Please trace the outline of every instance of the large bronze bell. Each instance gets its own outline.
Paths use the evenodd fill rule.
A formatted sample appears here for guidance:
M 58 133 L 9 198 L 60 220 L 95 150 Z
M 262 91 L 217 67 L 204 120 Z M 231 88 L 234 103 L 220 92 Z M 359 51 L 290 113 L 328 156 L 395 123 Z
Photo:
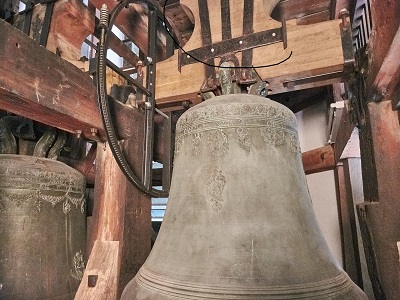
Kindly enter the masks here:
M 298 140 L 295 117 L 290 110 L 279 104 L 261 97 L 249 95 L 225 95 L 208 100 L 184 113 L 178 122 L 176 132 L 176 154 L 170 196 L 164 220 L 152 252 L 134 279 L 129 282 L 122 295 L 122 300 L 193 299 L 367 299 L 366 295 L 350 280 L 331 254 L 317 224 L 307 187 Z
M 86 221 L 84 192 L 86 186 L 84 177 L 77 171 L 58 161 L 39 157 L 9 154 L 0 154 L 0 299 L 15 300 L 73 299 L 83 274 L 85 263 L 84 258 L 86 233 Z

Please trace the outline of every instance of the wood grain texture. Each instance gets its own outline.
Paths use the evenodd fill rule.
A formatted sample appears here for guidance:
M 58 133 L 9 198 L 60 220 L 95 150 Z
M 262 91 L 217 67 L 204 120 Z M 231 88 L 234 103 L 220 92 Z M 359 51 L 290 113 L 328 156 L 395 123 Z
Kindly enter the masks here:
M 89 139 L 97 139 L 106 140 L 96 98 L 96 92 L 91 77 L 73 65 L 57 56 L 57 55 L 42 47 L 18 30 L 4 21 L 0 20 L 0 71 L 0 108 L 5 110 L 72 133 L 80 130 Z M 143 123 L 143 114 L 137 110 L 111 100 L 111 112 L 114 119 L 118 136 L 122 138 L 134 137 Z M 98 136 L 91 136 L 91 128 L 97 129 Z
M 392 42 L 375 78 L 373 85 L 373 89 L 381 95 L 386 99 L 392 100 L 394 109 L 400 109 L 400 99 L 395 97 L 394 98 L 395 94 L 400 86 L 400 61 L 398 58 L 398 54 L 400 47 L 400 25 L 394 37 Z
M 287 33 L 288 45 L 287 49 L 283 49 L 283 43 L 278 43 L 253 49 L 253 66 L 260 66 L 272 64 L 286 59 L 292 51 L 292 57 L 282 64 L 257 70 L 262 79 L 269 82 L 272 93 L 278 93 L 322 85 L 341 81 L 340 73 L 343 69 L 343 54 L 338 19 L 313 25 L 296 25 L 295 21 L 287 23 Z M 178 70 L 178 50 L 174 56 L 158 64 L 157 71 L 156 93 L 157 103 L 163 103 L 171 99 L 189 100 L 195 103 L 199 101 L 197 95 L 206 76 L 203 64 L 199 63 L 183 66 L 180 74 Z M 277 22 L 267 15 L 267 10 L 262 0 L 255 0 L 254 32 L 281 27 L 281 23 Z M 196 0 L 182 0 L 181 3 L 187 6 L 193 12 L 196 22 L 192 36 L 184 47 L 185 52 L 201 46 L 201 26 L 199 21 L 199 11 Z M 208 1 L 212 33 L 212 42 L 222 41 L 222 31 L 219 1 Z M 232 24 L 232 37 L 242 36 L 242 25 L 244 0 L 231 0 L 231 20 L 235 20 Z M 316 78 L 312 84 L 299 85 L 289 88 L 283 86 L 284 82 L 321 75 L 338 72 L 337 78 L 319 82 Z M 215 64 L 220 60 L 215 59 Z
M 350 173 L 348 160 L 346 159 L 335 168 L 336 194 L 337 196 L 340 219 L 341 235 L 343 255 L 343 265 L 344 269 L 349 276 L 358 286 L 362 287 L 363 282 L 362 277 L 357 231 L 357 222 L 354 207 L 350 177 Z
M 46 48 L 55 53 L 59 52 L 61 56 L 66 59 L 79 60 L 81 56 L 81 50 L 82 44 L 86 38 L 88 36 L 94 32 L 95 24 L 95 18 L 94 13 L 89 10 L 80 0 L 57 0 L 55 4 L 52 16 L 47 44 Z
M 400 173 L 397 166 L 400 165 L 400 156 L 398 150 L 400 146 L 400 129 L 398 113 L 392 110 L 391 101 L 368 102 L 366 124 L 360 129 L 360 141 L 363 183 L 365 203 L 358 208 L 363 213 L 368 232 L 363 237 L 364 242 L 370 240 L 370 244 L 364 246 L 368 249 L 373 249 L 374 253 L 370 258 L 369 266 L 376 265 L 379 272 L 370 273 L 371 279 L 378 277 L 386 299 L 398 299 L 400 294 L 399 276 L 400 268 L 398 261 L 397 243 L 400 239 L 400 220 L 397 215 L 400 210 L 400 191 L 399 187 Z M 379 290 L 379 286 L 375 285 L 374 290 L 376 294 Z
M 398 53 L 398 41 L 395 40 L 399 30 L 400 22 L 400 1 L 382 0 L 371 0 L 372 31 L 368 45 L 368 61 L 369 65 L 368 68 L 367 87 L 371 89 L 378 76 L 378 81 L 380 71 L 390 51 L 394 51 Z M 391 55 L 392 57 L 388 63 L 390 64 L 399 65 L 399 60 L 395 58 L 396 56 Z M 391 50 L 393 42 L 397 47 Z M 381 72 L 380 76 L 387 74 Z
M 93 250 L 88 262 L 81 282 L 75 297 L 75 300 L 116 300 L 117 298 L 118 279 L 119 269 L 119 241 L 109 241 L 97 240 L 94 244 Z M 89 287 L 88 278 L 91 275 L 97 275 L 97 281 L 94 287 Z
M 334 169 L 336 163 L 334 157 L 334 153 L 331 145 L 326 146 L 311 150 L 303 153 L 302 156 L 304 170 L 306 174 L 311 174 L 315 173 Z
M 151 198 L 147 195 L 140 191 L 129 182 L 123 174 L 113 157 L 110 149 L 107 144 L 100 144 L 97 149 L 96 164 L 96 172 L 94 198 L 95 200 L 91 221 L 91 230 L 89 233 L 89 249 L 93 246 L 96 240 L 119 241 L 120 253 L 119 268 L 118 295 L 122 294 L 122 290 L 125 286 L 133 277 L 147 258 L 151 248 Z M 143 148 L 142 144 L 137 142 L 142 140 L 144 136 L 140 135 L 137 140 L 127 140 L 122 143 L 122 148 L 135 172 L 140 178 L 142 166 L 142 154 Z

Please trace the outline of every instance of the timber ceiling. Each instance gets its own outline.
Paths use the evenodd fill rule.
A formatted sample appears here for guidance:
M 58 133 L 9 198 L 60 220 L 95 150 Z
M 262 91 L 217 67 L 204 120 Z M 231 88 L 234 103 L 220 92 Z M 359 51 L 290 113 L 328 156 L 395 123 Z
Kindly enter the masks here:
M 341 9 L 345 8 L 351 11 L 351 5 L 356 0 L 282 0 L 276 5 L 271 14 L 272 18 L 281 21 L 296 20 L 297 25 L 302 25 L 313 24 L 326 21 L 337 18 Z M 190 38 L 194 28 L 194 19 L 191 11 L 184 6 L 180 4 L 180 0 L 157 0 L 160 7 L 165 9 L 165 15 L 172 25 L 181 46 L 185 45 Z M 140 5 L 132 5 L 130 9 L 123 12 L 117 21 L 117 24 L 124 33 L 129 38 L 141 49 L 143 53 L 147 53 L 146 12 Z M 294 111 L 297 111 L 311 105 L 324 99 L 330 99 L 330 88 L 319 88 L 313 91 L 307 90 L 295 91 L 283 94 L 276 94 L 269 97 L 286 105 Z M 164 32 L 164 36 L 158 43 L 158 60 L 163 60 L 174 54 L 167 48 L 168 35 Z M 114 5 L 113 0 L 89 0 L 89 3 L 98 8 L 104 3 L 108 4 L 111 8 Z M 182 109 L 181 102 L 176 108 L 172 102 L 172 107 L 168 107 L 167 110 L 178 110 Z M 159 30 L 163 30 L 161 24 Z M 217 0 L 208 0 L 211 1 L 219 1 Z
M 281 0 L 273 10 L 271 14 L 272 18 L 279 21 L 287 20 L 296 20 L 297 25 L 304 25 L 313 24 L 330 20 L 338 17 L 340 10 L 344 8 L 350 10 L 350 3 L 355 1 L 345 0 Z M 288 107 L 296 112 L 323 100 L 331 101 L 331 88 L 327 87 L 317 87 L 319 88 L 308 89 L 280 94 L 272 95 L 268 97 Z M 174 23 L 175 28 L 179 30 L 182 46 L 186 43 L 190 37 L 194 27 L 194 23 L 193 17 L 188 10 L 181 6 L 179 0 L 157 0 L 161 7 L 165 6 L 168 19 Z

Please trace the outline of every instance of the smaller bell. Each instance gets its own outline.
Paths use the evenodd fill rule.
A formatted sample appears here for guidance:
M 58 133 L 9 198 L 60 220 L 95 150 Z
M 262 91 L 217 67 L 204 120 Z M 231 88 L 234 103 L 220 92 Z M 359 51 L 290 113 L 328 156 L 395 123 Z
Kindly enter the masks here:
M 337 299 L 367 299 L 366 295 L 351 281 L 332 256 L 320 231 L 312 207 L 301 159 L 295 116 L 289 109 L 273 101 L 257 96 L 236 94 L 216 97 L 186 111 L 178 121 L 176 132 L 176 149 L 173 175 L 169 200 L 164 220 L 160 232 L 150 255 L 136 276 L 127 285 L 122 295 L 122 300 L 223 299 Z

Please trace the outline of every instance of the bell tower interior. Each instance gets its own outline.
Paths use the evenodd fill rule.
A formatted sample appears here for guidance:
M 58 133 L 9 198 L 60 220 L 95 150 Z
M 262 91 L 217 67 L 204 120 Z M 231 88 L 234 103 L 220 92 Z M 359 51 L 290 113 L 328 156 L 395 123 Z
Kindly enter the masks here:
M 0 4 L 0 233 L 0 299 L 376 299 L 400 299 L 400 199 L 400 153 L 400 59 L 400 1 L 379 0 L 2 0 Z

